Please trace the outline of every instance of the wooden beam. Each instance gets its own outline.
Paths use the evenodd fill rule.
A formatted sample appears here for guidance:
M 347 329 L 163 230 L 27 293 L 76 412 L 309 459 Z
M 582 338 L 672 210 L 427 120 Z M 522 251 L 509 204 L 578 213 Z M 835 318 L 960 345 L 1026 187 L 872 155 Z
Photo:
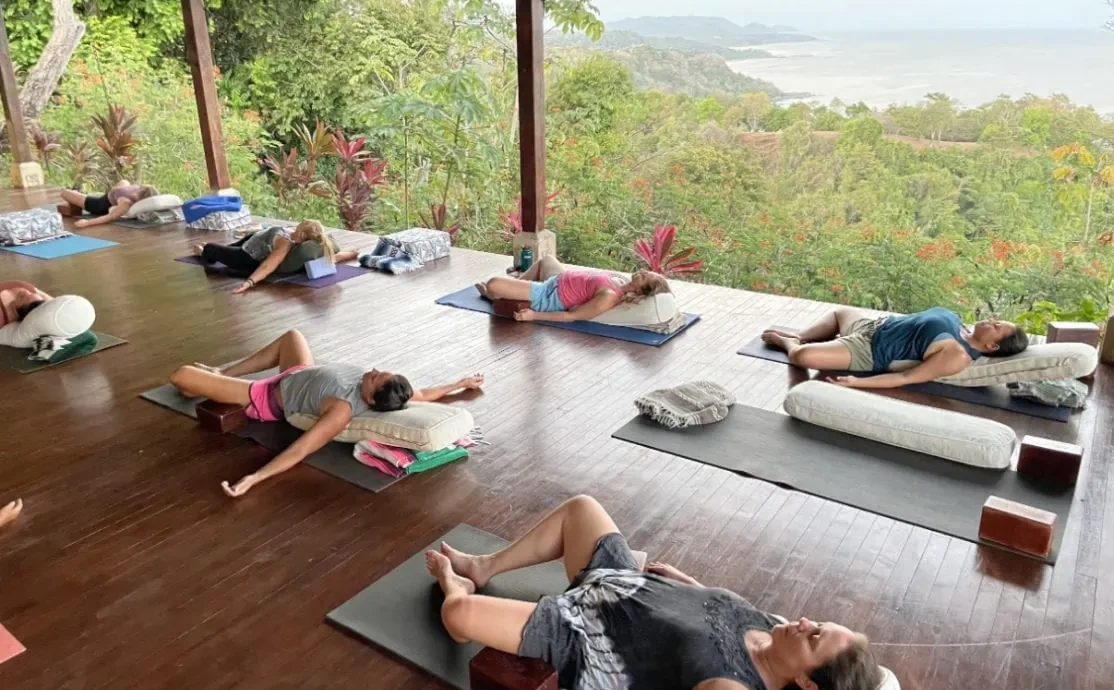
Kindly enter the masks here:
M 543 0 L 516 0 L 518 89 L 519 97 L 521 194 L 522 198 L 522 227 L 525 232 L 538 232 L 545 228 L 546 189 L 545 168 L 545 116 L 543 23 L 544 19 Z
M 230 187 L 231 183 L 223 142 L 220 118 L 220 108 L 214 76 L 214 67 L 203 0 L 182 0 L 185 31 L 186 56 L 191 70 L 205 156 L 210 189 Z
M 20 99 L 19 86 L 16 79 L 6 27 L 4 22 L 2 8 L 0 8 L 0 100 L 2 100 L 13 158 L 17 165 L 34 161 L 31 155 Z

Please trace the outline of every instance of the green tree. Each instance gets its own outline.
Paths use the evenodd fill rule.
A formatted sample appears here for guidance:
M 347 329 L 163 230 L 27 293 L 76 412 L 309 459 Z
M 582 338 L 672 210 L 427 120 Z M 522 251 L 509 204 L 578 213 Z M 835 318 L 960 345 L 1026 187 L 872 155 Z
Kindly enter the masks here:
M 1067 189 L 1085 189 L 1086 205 L 1084 228 L 1081 243 L 1086 246 L 1089 238 L 1096 194 L 1104 188 L 1114 185 L 1114 166 L 1109 153 L 1104 152 L 1097 156 L 1088 148 L 1080 144 L 1070 144 L 1058 148 L 1052 152 L 1052 160 L 1061 165 L 1053 171 L 1053 179 L 1071 186 Z
M 747 125 L 750 131 L 759 131 L 760 123 L 773 111 L 774 107 L 769 95 L 763 92 L 756 92 L 752 93 L 744 94 L 740 100 L 739 105 Z

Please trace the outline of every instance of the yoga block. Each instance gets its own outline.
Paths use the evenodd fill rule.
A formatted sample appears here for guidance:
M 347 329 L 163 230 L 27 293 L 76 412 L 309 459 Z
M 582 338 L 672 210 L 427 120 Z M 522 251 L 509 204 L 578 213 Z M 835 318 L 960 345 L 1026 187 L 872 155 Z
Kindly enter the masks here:
M 1057 484 L 1074 485 L 1080 469 L 1083 453 L 1083 447 L 1076 445 L 1028 435 L 1022 439 L 1017 469 L 1019 473 Z
M 514 314 L 519 311 L 530 308 L 530 302 L 526 301 L 495 299 L 493 302 L 495 313 L 496 315 L 509 318 L 514 318 Z
M 557 672 L 542 660 L 523 658 L 487 647 L 474 656 L 469 664 L 470 683 L 472 690 L 558 690 Z
M 1100 341 L 1100 329 L 1096 324 L 1084 322 L 1053 322 L 1049 324 L 1047 335 L 1047 342 L 1051 343 L 1062 342 L 1073 342 L 1084 343 L 1097 348 Z
M 59 214 L 65 217 L 79 217 L 83 214 L 83 209 L 68 203 L 61 203 L 56 207 Z
M 991 495 L 983 505 L 979 530 L 979 540 L 992 542 L 1020 552 L 1043 558 L 1048 556 L 1052 547 L 1056 514 Z
M 202 427 L 210 431 L 221 433 L 227 433 L 247 426 L 249 420 L 246 414 L 246 406 L 231 404 L 220 403 L 209 400 L 205 400 L 197 406 L 197 418 Z
M 310 261 L 305 264 L 305 270 L 308 277 L 313 280 L 336 274 L 337 270 L 335 264 L 329 261 L 327 257 L 322 257 Z

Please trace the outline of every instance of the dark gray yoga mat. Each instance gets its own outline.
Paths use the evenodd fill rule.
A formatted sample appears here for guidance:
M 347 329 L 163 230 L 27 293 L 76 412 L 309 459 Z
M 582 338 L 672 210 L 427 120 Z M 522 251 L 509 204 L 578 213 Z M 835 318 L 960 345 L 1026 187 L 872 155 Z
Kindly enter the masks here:
M 136 218 L 130 219 L 117 219 L 113 224 L 132 229 L 152 229 L 170 225 L 185 224 L 183 220 L 174 219 L 170 220 L 151 222 L 146 222 Z
M 305 459 L 305 464 L 367 490 L 377 493 L 398 482 L 402 478 L 393 478 L 361 463 L 352 454 L 353 445 L 332 442 Z M 249 439 L 274 452 L 281 452 L 298 438 L 303 432 L 285 422 L 251 422 L 247 427 L 233 432 L 238 436 Z M 187 398 L 172 385 L 166 384 L 157 388 L 141 393 L 141 398 L 196 419 L 196 408 L 203 398 Z M 244 378 L 260 379 L 276 373 L 275 369 L 250 375 Z
M 327 620 L 366 641 L 383 648 L 460 690 L 470 690 L 468 663 L 483 647 L 478 644 L 459 645 L 449 637 L 441 623 L 440 610 L 443 599 L 440 589 L 426 570 L 424 553 L 430 549 L 437 549 L 442 541 L 463 551 L 479 554 L 491 553 L 507 545 L 505 540 L 476 528 L 462 524 L 423 549 L 350 600 L 328 614 Z M 494 596 L 533 602 L 543 596 L 563 592 L 568 585 L 562 562 L 556 561 L 497 576 L 481 593 Z
M 1065 423 L 1070 421 L 1072 410 L 1066 407 L 1051 406 L 1027 399 L 1012 396 L 1007 385 L 1000 385 L 973 387 L 957 386 L 933 381 L 925 383 L 907 385 L 902 389 L 928 395 L 950 399 L 996 409 L 1001 409 L 1026 415 Z M 788 365 L 789 361 L 787 353 L 764 343 L 760 335 L 738 350 L 738 354 Z M 822 372 L 819 378 L 843 375 L 864 375 L 856 372 Z M 773 326 L 787 331 L 800 332 L 796 329 Z
M 1057 513 L 1054 548 L 1047 562 L 1054 563 L 1072 502 L 1073 489 L 1045 487 L 1032 482 L 1012 470 L 1000 471 L 973 467 L 819 427 L 773 412 L 736 404 L 725 420 L 712 425 L 671 431 L 640 415 L 612 434 L 614 438 L 739 473 L 977 543 L 982 504 L 993 495 Z
M 114 336 L 94 331 L 97 338 L 97 344 L 92 350 L 54 362 L 45 362 L 27 359 L 32 350 L 0 346 L 0 369 L 10 369 L 25 374 L 68 363 L 110 348 L 127 343 L 127 341 Z

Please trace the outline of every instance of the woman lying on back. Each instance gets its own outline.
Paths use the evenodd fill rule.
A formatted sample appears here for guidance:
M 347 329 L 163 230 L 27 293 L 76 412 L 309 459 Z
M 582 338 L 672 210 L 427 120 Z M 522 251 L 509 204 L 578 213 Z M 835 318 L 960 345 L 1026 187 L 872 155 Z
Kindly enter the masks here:
M 560 689 L 569 690 L 780 690 L 798 687 L 802 690 L 875 690 L 886 676 L 875 662 L 866 637 L 834 623 L 814 623 L 804 618 L 789 624 L 759 610 L 732 591 L 706 587 L 671 566 L 654 563 L 643 573 L 613 520 L 596 500 L 580 495 L 564 503 L 513 544 L 493 555 L 469 555 L 442 544 L 440 551 L 426 552 L 427 567 L 446 594 L 441 617 L 449 635 L 461 643 L 473 641 L 515 655 L 542 659 L 557 669 Z M 536 603 L 477 595 L 492 577 L 506 572 L 562 558 L 571 585 L 563 594 L 544 597 Z
M 356 250 L 337 251 L 332 239 L 327 236 L 320 222 L 306 219 L 293 228 L 274 226 L 251 234 L 230 245 L 223 245 L 216 243 L 203 243 L 194 245 L 194 251 L 205 263 L 221 263 L 234 271 L 249 275 L 233 293 L 237 294 L 247 291 L 276 271 L 294 247 L 308 241 L 315 241 L 321 244 L 325 256 L 331 263 L 344 262 L 357 258 Z
M 501 299 L 530 302 L 530 308 L 517 311 L 514 317 L 520 321 L 572 321 L 593 319 L 624 303 L 636 303 L 648 297 L 671 291 L 668 282 L 661 275 L 648 271 L 638 271 L 629 279 L 608 272 L 567 268 L 553 257 L 545 257 L 518 278 L 495 277 L 476 285 L 481 295 L 489 299 Z

